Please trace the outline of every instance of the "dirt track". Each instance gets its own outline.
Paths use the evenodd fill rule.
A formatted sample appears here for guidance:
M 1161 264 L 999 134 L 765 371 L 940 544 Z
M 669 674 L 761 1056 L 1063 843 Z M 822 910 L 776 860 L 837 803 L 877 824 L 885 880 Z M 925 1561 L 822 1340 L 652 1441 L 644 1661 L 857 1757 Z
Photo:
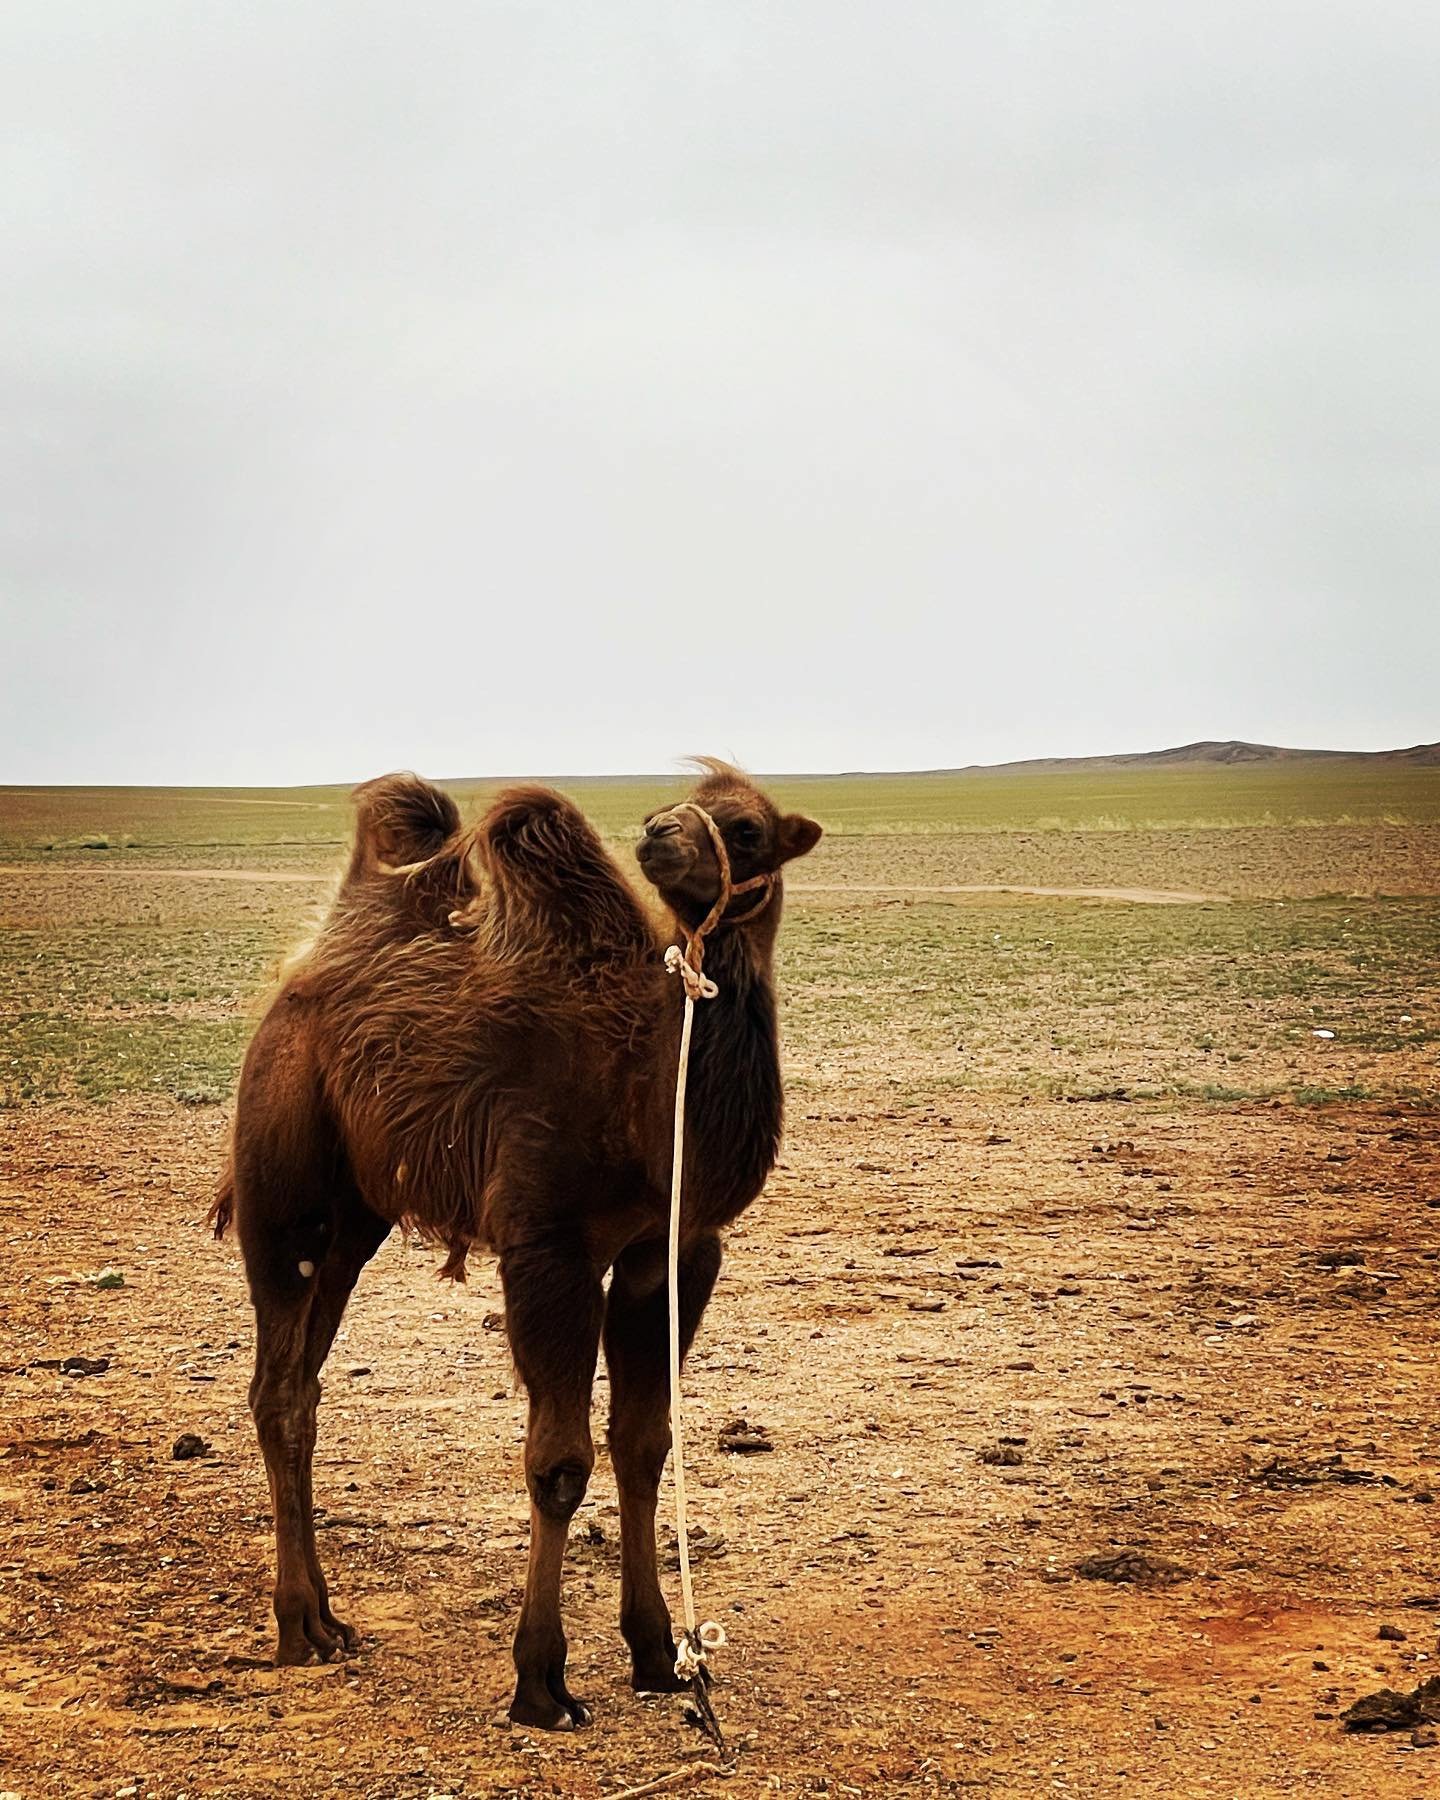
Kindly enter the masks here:
M 1440 1149 L 1434 1116 L 1402 1109 L 1176 1108 L 995 1100 L 793 1117 L 785 1164 L 738 1232 L 689 1375 L 701 1602 L 731 1630 L 716 1703 L 741 1753 L 737 1775 L 681 1790 L 711 1793 L 1415 1794 L 1440 1777 L 1440 1750 L 1341 1734 L 1339 1710 L 1382 1682 L 1407 1689 L 1436 1665 L 1440 1596 L 1435 1527 L 1434 1317 L 1440 1243 Z M 0 1197 L 8 1332 L 0 1356 L 0 1495 L 13 1522 L 0 1552 L 0 1790 L 31 1795 L 605 1795 L 704 1753 L 670 1703 L 630 1695 L 617 1631 L 614 1490 L 602 1452 L 566 1582 L 574 1685 L 596 1711 L 590 1731 L 562 1740 L 496 1728 L 524 1559 L 520 1402 L 510 1385 L 493 1272 L 481 1264 L 464 1290 L 436 1284 L 434 1254 L 391 1241 L 363 1281 L 328 1370 L 316 1479 L 336 1606 L 367 1634 L 359 1656 L 328 1669 L 270 1670 L 268 1502 L 245 1407 L 250 1323 L 234 1251 L 211 1242 L 200 1223 L 225 1128 L 220 1110 L 127 1102 L 102 1110 L 39 1109 L 5 1115 Z M 1143 1550 L 1161 1579 L 1142 1588 L 1079 1578 L 1081 1558 Z M 733 1458 L 715 1446 L 720 1424 L 737 1412 L 772 1432 L 774 1454 Z M 187 1430 L 211 1441 L 210 1457 L 175 1462 L 170 1447 Z M 110 1360 L 104 1372 L 70 1377 L 51 1365 L 71 1355 Z M 85 1280 L 112 1267 L 123 1288 Z

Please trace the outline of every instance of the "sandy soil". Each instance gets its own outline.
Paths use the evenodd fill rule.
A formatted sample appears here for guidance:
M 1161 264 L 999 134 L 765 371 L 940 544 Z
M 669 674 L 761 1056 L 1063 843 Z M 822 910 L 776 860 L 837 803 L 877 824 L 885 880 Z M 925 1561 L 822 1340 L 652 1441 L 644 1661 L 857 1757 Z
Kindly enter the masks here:
M 1440 1134 L 1435 1116 L 1404 1109 L 1176 1108 L 983 1100 L 907 1110 L 850 1096 L 845 1111 L 794 1116 L 784 1165 L 739 1231 L 689 1373 L 699 1595 L 730 1632 L 715 1698 L 739 1765 L 682 1793 L 1419 1795 L 1440 1780 L 1440 1749 L 1342 1733 L 1336 1716 L 1358 1693 L 1413 1684 L 1437 1666 L 1435 1305 L 1440 1249 Z M 511 1388 L 493 1271 L 481 1264 L 464 1290 L 436 1284 L 434 1254 L 392 1239 L 363 1281 L 329 1365 L 316 1470 L 323 1544 L 339 1609 L 366 1633 L 360 1654 L 330 1668 L 269 1669 L 267 1493 L 245 1409 L 251 1327 L 237 1260 L 201 1224 L 225 1129 L 219 1109 L 125 1104 L 0 1114 L 0 1274 L 7 1300 L 0 1391 L 0 1791 L 32 1796 L 607 1795 L 709 1754 L 670 1702 L 632 1697 L 616 1630 L 615 1494 L 603 1452 L 577 1527 L 567 1586 L 574 1686 L 595 1708 L 592 1728 L 566 1740 L 497 1727 L 524 1558 L 520 1401 Z M 1083 1578 L 1076 1565 L 1123 1549 L 1144 1552 L 1154 1575 L 1140 1585 Z M 719 1427 L 737 1413 L 770 1431 L 774 1453 L 737 1457 L 719 1451 Z M 208 1439 L 209 1456 L 173 1460 L 181 1432 Z M 80 1376 L 55 1366 L 72 1355 L 108 1365 Z
M 1180 905 L 1222 903 L 1228 900 L 1228 895 L 1182 890 L 1118 887 L 1055 887 L 990 883 L 937 884 L 933 885 L 864 882 L 842 884 L 792 883 L 794 894 L 817 893 L 868 893 L 933 895 L 1015 895 L 1042 898 L 1113 901 L 1157 905 Z
M 900 833 L 826 837 L 804 869 L 807 882 L 843 882 L 847 887 L 897 880 L 942 884 L 1148 888 L 1253 897 L 1433 894 L 1440 890 L 1440 826 L 1332 825 L 1277 830 L 1257 825 L 1199 829 L 995 831 L 924 835 Z
M 1000 894 L 1013 893 L 1040 897 L 1129 900 L 1140 903 L 1183 904 L 1223 901 L 1229 897 L 1223 894 L 1148 888 L 1100 887 L 1053 887 L 991 883 L 923 884 L 883 882 L 814 883 L 798 882 L 791 884 L 792 893 L 818 892 L 825 893 Z M 148 884 L 162 879 L 213 880 L 252 883 L 319 883 L 330 879 L 326 874 L 243 867 L 159 866 L 144 863 L 131 866 L 61 864 L 51 867 L 0 863 L 0 877 L 23 877 L 27 883 L 46 876 L 66 882 L 76 877 L 128 877 Z

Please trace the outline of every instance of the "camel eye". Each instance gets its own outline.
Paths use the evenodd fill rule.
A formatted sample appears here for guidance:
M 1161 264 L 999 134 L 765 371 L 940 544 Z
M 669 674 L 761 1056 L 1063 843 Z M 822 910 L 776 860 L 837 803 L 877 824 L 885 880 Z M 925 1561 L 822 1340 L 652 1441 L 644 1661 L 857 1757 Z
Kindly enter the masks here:
M 738 848 L 749 850 L 753 850 L 759 847 L 762 834 L 759 826 L 751 821 L 741 820 L 733 828 L 732 835 Z

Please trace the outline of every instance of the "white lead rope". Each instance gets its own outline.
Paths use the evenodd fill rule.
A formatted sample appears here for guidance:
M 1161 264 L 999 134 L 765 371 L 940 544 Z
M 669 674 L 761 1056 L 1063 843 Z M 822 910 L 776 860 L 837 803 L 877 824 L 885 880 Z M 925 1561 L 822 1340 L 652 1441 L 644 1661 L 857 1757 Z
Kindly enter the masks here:
M 707 1674 L 706 1651 L 724 1646 L 725 1632 L 716 1622 L 706 1621 L 697 1627 L 689 1553 L 683 1437 L 679 1292 L 679 1256 L 684 1143 L 685 1106 L 689 1058 L 696 998 L 713 999 L 719 993 L 715 983 L 693 967 L 676 945 L 665 951 L 666 971 L 681 974 L 685 989 L 684 1012 L 677 1068 L 667 1263 L 671 1445 L 684 1634 L 676 1642 L 675 1674 L 680 1678 L 702 1685 Z

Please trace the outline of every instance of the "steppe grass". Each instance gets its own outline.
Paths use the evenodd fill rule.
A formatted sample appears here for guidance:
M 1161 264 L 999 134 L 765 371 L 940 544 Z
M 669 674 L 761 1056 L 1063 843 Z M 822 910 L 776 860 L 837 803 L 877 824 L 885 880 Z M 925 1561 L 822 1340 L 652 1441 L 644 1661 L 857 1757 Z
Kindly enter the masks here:
M 796 1092 L 879 1083 L 910 1092 L 1000 1091 L 1049 1096 L 1187 1097 L 1216 1103 L 1272 1096 L 1425 1095 L 1440 1091 L 1440 980 L 1434 900 L 1155 906 L 1005 899 L 964 900 L 807 894 L 790 898 L 780 958 L 787 1062 Z M 0 1102 L 9 1105 L 66 1097 L 89 1100 L 146 1090 L 199 1100 L 229 1094 L 249 1035 L 282 956 L 313 913 L 315 889 L 306 884 L 266 886 L 263 907 L 250 909 L 245 882 L 217 883 L 201 899 L 196 884 L 159 881 L 144 915 L 0 930 Z
M 1188 829 L 1315 824 L 1422 824 L 1440 822 L 1440 767 L 1342 760 L 1242 765 L 1205 764 L 1111 769 L 1009 769 L 927 774 L 784 777 L 770 784 L 780 803 L 814 812 L 832 835 L 892 835 L 1006 831 Z M 263 851 L 262 862 L 313 862 L 335 855 L 350 835 L 349 784 L 292 789 L 0 788 L 0 860 L 56 859 L 227 864 Z M 672 777 L 555 779 L 553 784 L 573 794 L 604 833 L 622 838 L 635 835 L 646 812 L 683 793 L 690 779 L 679 769 Z M 500 780 L 446 782 L 468 815 L 503 784 Z

